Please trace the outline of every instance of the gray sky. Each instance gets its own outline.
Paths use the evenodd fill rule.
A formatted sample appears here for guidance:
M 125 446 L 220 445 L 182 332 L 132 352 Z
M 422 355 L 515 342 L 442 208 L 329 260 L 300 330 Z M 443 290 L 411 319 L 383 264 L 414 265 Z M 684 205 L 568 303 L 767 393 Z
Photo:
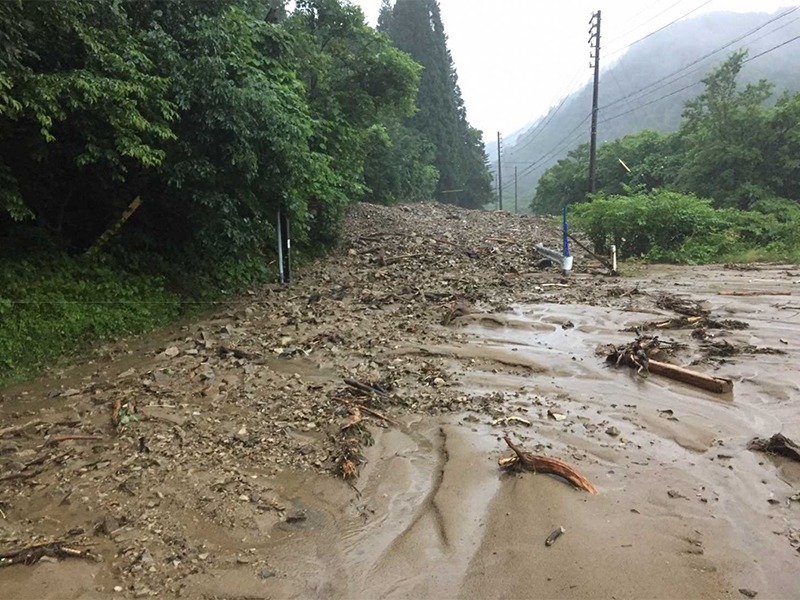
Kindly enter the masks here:
M 590 79 L 588 37 L 589 21 L 593 12 L 600 8 L 602 12 L 602 28 L 601 67 L 610 63 L 602 57 L 704 4 L 705 0 L 440 0 L 443 19 L 471 124 L 484 131 L 484 141 L 489 141 L 499 130 L 507 135 L 535 119 L 569 89 L 571 81 L 578 85 Z M 790 4 L 791 0 L 713 0 L 688 17 L 715 11 L 772 12 Z M 382 0 L 351 0 L 364 10 L 371 25 L 376 22 Z M 611 61 L 620 57 L 622 52 L 610 56 Z

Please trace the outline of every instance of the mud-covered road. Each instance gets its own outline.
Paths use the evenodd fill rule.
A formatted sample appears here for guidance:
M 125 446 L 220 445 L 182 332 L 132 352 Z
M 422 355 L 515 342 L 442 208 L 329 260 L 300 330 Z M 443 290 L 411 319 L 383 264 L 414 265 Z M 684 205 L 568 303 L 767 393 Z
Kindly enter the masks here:
M 89 553 L 84 557 L 43 556 L 36 564 L 0 566 L 3 598 L 744 598 L 797 598 L 800 587 L 800 501 L 800 462 L 747 450 L 747 441 L 779 432 L 799 441 L 800 270 L 790 266 L 629 267 L 623 277 L 611 278 L 579 252 L 572 276 L 538 268 L 532 249 L 538 241 L 557 247 L 558 227 L 543 219 L 425 205 L 389 208 L 358 206 L 348 218 L 345 240 L 338 252 L 302 270 L 292 286 L 260 288 L 165 332 L 99 347 L 86 361 L 0 393 L 0 557 L 41 543 Z M 661 378 L 606 366 L 602 347 L 632 342 L 637 326 L 682 317 L 671 310 L 681 300 L 697 301 L 711 323 L 743 322 L 748 328 L 659 328 L 660 339 L 677 343 L 668 360 L 735 381 L 733 394 L 718 396 Z M 496 460 L 507 455 L 504 432 L 532 451 L 569 462 L 591 480 L 600 493 L 591 497 L 546 474 L 500 472 Z M 794 291 L 794 296 L 721 297 L 719 290 Z M 361 396 L 345 379 L 372 386 L 381 393 Z M 559 526 L 567 531 L 549 548 L 544 541 Z M 359 477 L 344 482 L 342 468 L 355 467 Z

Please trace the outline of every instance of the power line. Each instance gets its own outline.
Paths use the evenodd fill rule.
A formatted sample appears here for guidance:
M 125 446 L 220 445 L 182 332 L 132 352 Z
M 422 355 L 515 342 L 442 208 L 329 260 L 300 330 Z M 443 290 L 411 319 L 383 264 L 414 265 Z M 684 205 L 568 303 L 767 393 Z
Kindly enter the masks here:
M 765 55 L 794 41 L 800 39 L 800 35 L 790 39 L 767 50 L 747 59 L 742 62 L 745 64 L 760 57 Z
M 678 74 L 746 38 L 774 22 L 798 10 L 800 7 L 793 7 L 785 12 L 770 19 L 746 33 L 715 49 L 692 62 L 653 82 L 625 96 L 600 107 L 601 111 L 630 98 L 637 96 L 659 83 L 668 79 Z M 699 70 L 696 69 L 688 73 L 652 90 L 651 93 L 663 88 Z M 769 33 L 772 33 L 781 28 L 778 28 Z
M 580 74 L 584 71 L 582 67 L 574 75 L 569 85 L 569 91 L 564 95 L 559 96 L 561 100 L 555 109 L 549 113 L 535 126 L 527 133 L 529 134 L 525 142 L 521 146 L 513 145 L 513 152 L 517 152 L 529 146 L 547 127 L 552 121 L 566 102 L 570 97 L 574 91 L 575 85 L 578 83 Z
M 566 146 L 573 142 L 576 138 L 574 135 L 589 119 L 593 113 L 589 113 L 578 125 L 558 142 L 554 146 L 538 159 L 532 163 L 527 163 L 528 167 L 521 172 L 520 176 L 524 176 L 534 170 L 537 166 L 558 153 Z M 561 146 L 564 141 L 568 142 L 563 146 Z M 582 131 L 580 135 L 584 135 Z
M 648 11 L 653 7 L 664 0 L 655 0 L 655 1 L 642 10 L 626 20 L 621 23 L 621 25 L 625 25 L 625 24 L 629 23 Z
M 646 25 L 684 1 L 686 0 L 679 0 L 667 8 L 661 12 L 655 15 L 646 21 L 623 34 L 615 38 L 608 42 L 609 46 L 615 42 L 628 36 L 629 34 Z
M 704 7 L 715 0 L 706 0 L 705 2 L 683 15 L 652 32 L 617 50 L 611 52 L 606 55 L 608 57 L 623 51 L 640 42 L 660 32 Z
M 613 116 L 603 120 L 602 123 L 616 119 L 636 111 L 679 93 L 685 90 L 700 84 L 704 82 L 701 80 L 673 91 L 648 102 L 633 109 Z M 760 57 L 770 53 L 790 43 L 800 39 L 800 35 L 798 35 L 766 50 L 743 61 L 742 64 L 745 64 Z

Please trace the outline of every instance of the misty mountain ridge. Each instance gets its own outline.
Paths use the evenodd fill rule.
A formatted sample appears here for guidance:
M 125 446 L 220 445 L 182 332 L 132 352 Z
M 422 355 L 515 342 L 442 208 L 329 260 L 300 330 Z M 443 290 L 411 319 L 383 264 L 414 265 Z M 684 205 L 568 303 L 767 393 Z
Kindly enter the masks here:
M 667 76 L 740 37 L 786 11 L 782 10 L 775 13 L 711 13 L 677 23 L 635 45 L 618 59 L 602 69 L 602 49 L 598 123 L 598 144 L 646 129 L 668 132 L 678 130 L 684 103 L 702 92 L 702 84 L 695 85 L 734 51 L 744 48 L 754 57 L 800 34 L 800 11 L 779 19 L 760 30 L 671 77 Z M 542 126 L 527 125 L 519 134 L 504 140 L 504 187 L 513 186 L 513 167 L 518 166 L 520 203 L 526 210 L 541 175 L 571 150 L 589 141 L 591 119 L 592 87 L 591 82 L 569 96 L 559 110 L 557 103 L 544 115 L 534 120 Z M 765 78 L 775 85 L 773 100 L 785 91 L 800 91 L 800 40 L 776 49 L 744 65 L 738 81 L 740 87 Z M 496 142 L 485 145 L 496 174 Z M 657 82 L 639 95 L 635 92 Z

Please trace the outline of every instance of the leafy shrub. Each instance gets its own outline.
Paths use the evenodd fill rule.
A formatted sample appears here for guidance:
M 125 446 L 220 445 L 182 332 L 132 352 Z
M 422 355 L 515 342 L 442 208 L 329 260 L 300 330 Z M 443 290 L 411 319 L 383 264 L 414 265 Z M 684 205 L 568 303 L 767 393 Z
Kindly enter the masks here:
M 794 203 L 779 199 L 767 200 L 755 204 L 753 211 L 712 208 L 710 200 L 663 190 L 654 190 L 648 194 L 600 197 L 590 203 L 575 206 L 574 210 L 581 225 L 599 253 L 608 253 L 612 244 L 616 245 L 620 258 L 636 257 L 662 262 L 699 264 L 719 261 L 757 248 L 772 256 L 793 256 L 800 245 L 800 208 Z

